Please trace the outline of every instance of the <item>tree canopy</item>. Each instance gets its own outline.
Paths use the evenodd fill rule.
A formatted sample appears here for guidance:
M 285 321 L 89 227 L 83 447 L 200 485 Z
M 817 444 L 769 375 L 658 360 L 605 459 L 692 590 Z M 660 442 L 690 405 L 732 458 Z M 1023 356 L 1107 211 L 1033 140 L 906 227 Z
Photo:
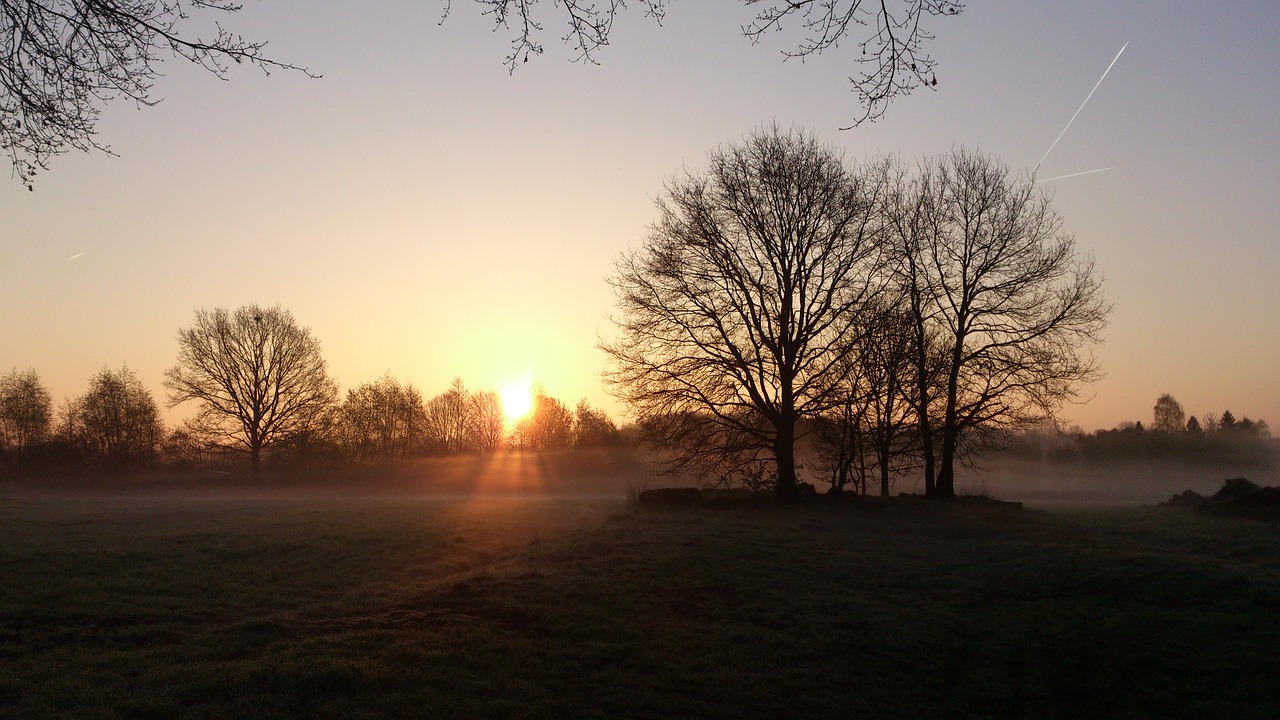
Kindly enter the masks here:
M 705 174 L 686 174 L 671 181 L 658 204 L 660 216 L 643 248 L 622 256 L 610 281 L 617 295 L 619 339 L 602 345 L 614 365 L 605 377 L 615 393 L 636 411 L 651 440 L 675 450 L 678 465 L 730 479 L 738 475 L 760 475 L 763 462 L 772 462 L 780 495 L 796 493 L 795 445 L 798 420 L 819 414 L 836 402 L 832 378 L 858 331 L 860 311 L 877 290 L 877 206 L 885 181 L 881 167 L 856 168 L 810 134 L 773 127 L 711 152 Z
M 193 325 L 178 332 L 179 351 L 177 364 L 164 374 L 171 407 L 190 400 L 198 403 L 198 413 L 191 426 L 220 447 L 249 453 L 254 473 L 259 470 L 262 449 L 312 430 L 335 403 L 338 387 L 328 374 L 318 341 L 286 309 L 246 304 L 232 312 L 223 308 L 197 311 Z
M 1092 259 L 1079 253 L 1044 194 L 993 158 L 963 150 L 926 160 L 913 173 L 890 161 L 854 166 L 807 134 L 773 127 L 711 152 L 706 173 L 688 173 L 670 182 L 659 202 L 660 217 L 642 248 L 623 255 L 610 280 L 616 291 L 618 340 L 601 345 L 613 363 L 605 379 L 636 414 L 648 440 L 672 452 L 674 466 L 755 486 L 774 480 L 781 497 L 797 492 L 797 442 L 817 422 L 819 462 L 841 488 L 855 471 L 866 484 L 866 459 L 874 455 L 884 493 L 893 469 L 923 467 L 926 494 L 954 495 L 954 469 L 969 449 L 999 442 L 1000 432 L 1048 419 L 1099 371 L 1087 348 L 1098 339 L 1109 312 Z

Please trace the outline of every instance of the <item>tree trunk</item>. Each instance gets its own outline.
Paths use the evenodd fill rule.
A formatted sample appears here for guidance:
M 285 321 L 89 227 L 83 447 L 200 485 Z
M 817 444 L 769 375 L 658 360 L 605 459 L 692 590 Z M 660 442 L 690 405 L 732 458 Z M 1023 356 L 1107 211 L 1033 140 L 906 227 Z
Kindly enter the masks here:
M 255 442 L 251 447 L 250 451 L 251 455 L 251 468 L 252 474 L 255 478 L 259 476 L 260 472 L 260 462 L 261 446 Z
M 954 458 L 958 443 L 959 435 L 957 406 L 958 402 L 958 384 L 962 361 L 962 353 L 965 341 L 965 333 L 957 332 L 951 352 L 950 365 L 948 376 L 946 403 L 942 432 L 941 462 L 933 495 L 943 499 L 955 497 L 954 480 Z M 962 307 L 960 313 L 967 316 L 966 309 Z
M 923 455 L 924 471 L 924 491 L 926 496 L 932 496 L 935 491 L 935 460 L 933 432 L 927 414 L 920 410 L 919 429 L 921 440 L 921 448 Z
M 880 477 L 880 493 L 881 497 L 888 497 L 890 494 L 890 489 L 889 478 L 890 478 L 888 457 L 883 457 L 879 463 Z
M 778 499 L 789 500 L 799 498 L 799 492 L 796 473 L 794 451 L 794 423 L 780 423 L 774 443 L 774 450 L 777 467 L 776 496 Z
M 956 431 L 949 429 L 944 431 L 941 462 L 934 490 L 933 496 L 945 499 L 955 497 L 954 478 L 954 457 L 958 440 Z

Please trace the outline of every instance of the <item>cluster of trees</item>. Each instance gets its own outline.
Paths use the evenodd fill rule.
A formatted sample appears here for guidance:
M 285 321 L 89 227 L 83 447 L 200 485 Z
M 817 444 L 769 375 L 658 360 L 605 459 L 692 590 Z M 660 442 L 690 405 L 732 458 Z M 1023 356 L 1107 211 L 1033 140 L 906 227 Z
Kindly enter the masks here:
M 115 370 L 104 368 L 92 377 L 84 394 L 66 401 L 55 420 L 52 396 L 33 370 L 13 371 L 0 377 L 0 454 L 6 467 L 13 470 L 57 460 L 64 464 L 88 464 L 104 468 L 129 467 L 153 462 L 166 435 L 158 407 L 151 394 L 128 366 Z
M 672 179 L 659 201 L 660 216 L 644 246 L 620 258 L 611 280 L 617 296 L 617 339 L 601 345 L 613 362 L 607 380 L 638 416 L 644 439 L 666 450 L 676 466 L 724 482 L 775 486 L 781 497 L 799 493 L 798 468 L 815 470 L 835 488 L 864 487 L 871 471 L 885 494 L 894 475 L 919 471 L 927 495 L 954 496 L 955 465 L 1008 431 L 1042 422 L 1098 373 L 1087 347 L 1097 340 L 1109 312 L 1092 259 L 1081 255 L 1042 191 L 992 158 L 960 149 L 909 167 L 891 159 L 855 165 L 808 134 L 771 127 L 711 152 L 707 171 Z
M 1151 429 L 1160 432 L 1175 433 L 1184 432 L 1196 434 L 1237 433 L 1244 435 L 1264 437 L 1269 436 L 1269 427 L 1265 420 L 1254 421 L 1247 417 L 1238 420 L 1230 410 L 1224 410 L 1221 416 L 1211 412 L 1203 415 L 1203 421 L 1194 416 L 1187 417 L 1182 405 L 1171 394 L 1164 394 L 1159 397 L 1153 410 L 1153 421 Z M 1122 429 L 1131 429 L 1137 432 L 1145 431 L 1140 421 L 1126 425 L 1122 425 Z
M 340 403 L 337 383 L 328 375 L 318 341 L 283 308 L 248 305 L 235 310 L 198 311 L 192 326 L 179 331 L 178 363 L 164 374 L 169 406 L 195 402 L 195 416 L 169 432 L 153 395 L 129 368 L 101 370 L 90 379 L 88 392 L 65 402 L 55 418 L 52 396 L 33 370 L 14 370 L 0 377 L 0 457 L 9 472 L 52 467 L 118 470 L 165 464 L 200 467 L 246 463 L 256 474 L 266 456 L 391 464 L 408 456 L 492 451 L 507 447 L 542 450 L 581 445 L 603 445 L 619 443 L 619 430 L 605 414 L 581 400 L 574 412 L 539 387 L 531 411 L 509 429 L 498 394 L 491 390 L 469 391 L 459 378 L 442 394 L 427 401 L 418 389 L 388 374 L 349 391 Z
M 1065 463 L 1085 462 L 1100 463 L 1139 461 L 1169 461 L 1192 465 L 1210 465 L 1271 467 L 1280 462 L 1280 441 L 1271 437 L 1268 423 L 1264 420 L 1238 419 L 1228 410 L 1221 414 L 1205 413 L 1202 421 L 1194 416 L 1187 417 L 1182 406 L 1172 395 L 1164 394 L 1156 401 L 1150 426 L 1138 421 L 1121 422 L 1115 428 L 1086 433 L 1078 427 L 1063 431 L 1050 424 L 1006 437 L 1007 449 L 1012 455 Z

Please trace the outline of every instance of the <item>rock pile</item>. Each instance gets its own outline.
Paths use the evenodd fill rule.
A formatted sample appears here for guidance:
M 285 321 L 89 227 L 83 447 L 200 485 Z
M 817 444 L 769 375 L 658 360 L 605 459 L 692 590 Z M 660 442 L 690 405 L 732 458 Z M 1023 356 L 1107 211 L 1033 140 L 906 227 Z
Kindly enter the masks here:
M 1269 521 L 1280 521 L 1280 488 L 1260 486 L 1244 478 L 1227 479 L 1222 488 L 1212 496 L 1206 497 L 1189 490 L 1172 497 L 1160 506 L 1189 509 L 1202 514 L 1220 517 L 1230 517 Z
M 646 490 L 638 494 L 638 501 L 641 506 L 684 505 L 699 505 L 702 500 L 701 494 L 698 488 L 685 487 L 683 488 L 662 488 Z

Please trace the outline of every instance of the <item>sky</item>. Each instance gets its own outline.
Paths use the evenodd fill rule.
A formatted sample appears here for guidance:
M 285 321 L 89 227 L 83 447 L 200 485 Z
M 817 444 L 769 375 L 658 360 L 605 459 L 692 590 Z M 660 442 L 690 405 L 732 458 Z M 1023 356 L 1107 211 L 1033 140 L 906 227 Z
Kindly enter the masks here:
M 289 0 L 253 2 L 223 24 L 252 39 L 266 39 L 271 56 L 306 66 L 323 78 L 235 67 L 227 83 L 172 60 L 154 86 L 159 106 L 108 105 L 98 135 L 117 155 L 75 153 L 57 158 L 29 193 L 15 178 L 0 187 L 0 370 L 34 368 L 60 401 L 83 393 L 93 372 L 127 363 L 164 403 L 163 373 L 177 358 L 176 334 L 202 308 L 281 304 L 320 340 L 332 374 L 346 390 L 390 372 L 433 397 L 458 376 L 471 388 L 498 388 L 530 378 L 570 405 L 583 397 L 621 419 L 625 411 L 604 391 L 598 337 L 610 338 L 612 294 L 605 280 L 619 254 L 642 244 L 665 181 L 681 171 L 702 169 L 707 151 L 771 122 L 811 130 L 855 160 L 892 154 L 910 162 L 962 146 L 992 154 L 1016 170 L 1031 169 L 1044 155 L 1121 48 L 1127 48 L 1039 169 L 1040 179 L 1110 169 L 1043 183 L 1081 251 L 1094 254 L 1114 309 L 1097 356 L 1107 374 L 1061 415 L 1087 431 L 1150 418 L 1157 396 L 1171 392 L 1192 416 L 1224 411 L 1280 425 L 1280 69 L 1280 4 L 1273 2 L 973 1 L 960 16 L 929 20 L 939 86 L 894 102 L 881 121 L 841 132 L 861 111 L 848 85 L 854 43 L 806 62 L 782 61 L 781 52 L 799 39 L 795 25 L 755 46 L 740 35 L 752 9 L 734 2 L 673 2 L 661 28 L 634 7 L 620 16 L 597 65 L 573 63 L 556 16 L 547 15 L 543 54 L 509 74 L 503 64 L 510 37 L 463 0 L 440 25 L 442 5 L 428 0 L 384 0 L 376 4 Z

